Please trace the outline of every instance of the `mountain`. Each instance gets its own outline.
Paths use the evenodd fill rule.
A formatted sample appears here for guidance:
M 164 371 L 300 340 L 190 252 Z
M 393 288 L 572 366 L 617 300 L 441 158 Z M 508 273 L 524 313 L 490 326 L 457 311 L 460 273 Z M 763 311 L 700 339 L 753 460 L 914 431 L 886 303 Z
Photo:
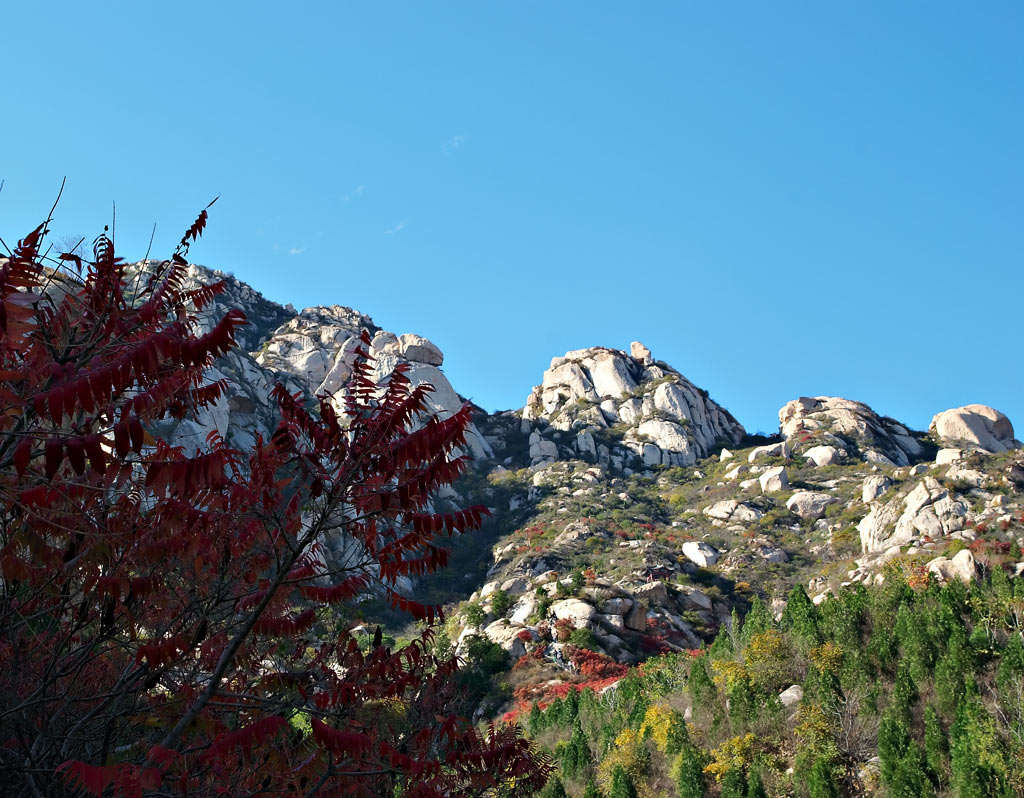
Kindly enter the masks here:
M 883 694 L 904 689 L 888 651 L 898 650 L 937 694 L 947 689 L 938 666 L 949 641 L 915 642 L 909 614 L 958 607 L 971 642 L 973 659 L 944 665 L 953 674 L 974 668 L 983 687 L 1012 648 L 1024 582 L 1024 454 L 1008 417 L 979 403 L 937 412 L 927 431 L 915 431 L 853 399 L 823 396 L 794 398 L 778 410 L 779 434 L 751 437 L 723 405 L 637 341 L 627 351 L 598 346 L 554 356 L 520 409 L 490 414 L 476 407 L 466 446 L 473 468 L 435 507 L 484 502 L 493 515 L 482 531 L 453 540 L 450 568 L 405 586 L 421 600 L 446 605 L 448 617 L 436 645 L 454 647 L 469 661 L 463 683 L 481 718 L 530 713 L 530 733 L 558 755 L 571 795 L 582 794 L 585 776 L 611 786 L 613 763 L 646 744 L 644 779 L 654 783 L 686 769 L 666 741 L 673 708 L 685 709 L 694 751 L 701 751 L 693 778 L 728 776 L 723 745 L 756 749 L 772 794 L 805 794 L 785 766 L 807 775 L 811 760 L 801 758 L 809 706 L 831 708 L 839 748 L 827 749 L 831 777 L 850 794 L 874 794 L 863 785 L 896 780 L 879 726 L 880 707 L 896 705 L 844 681 L 845 705 L 827 703 L 821 657 L 844 657 L 857 679 L 877 679 Z M 209 379 L 225 379 L 228 391 L 196 421 L 168 422 L 162 432 L 177 444 L 202 448 L 211 431 L 243 449 L 277 424 L 268 389 L 279 380 L 295 393 L 341 396 L 362 330 L 368 331 L 378 379 L 403 363 L 413 384 L 433 384 L 429 411 L 442 416 L 456 412 L 465 401 L 444 374 L 444 354 L 426 336 L 381 330 L 368 315 L 338 304 L 298 310 L 275 303 L 230 275 L 190 265 L 188 288 L 225 280 L 226 289 L 206 312 L 203 324 L 236 306 L 250 319 L 237 349 L 216 362 Z M 401 634 L 397 618 L 369 595 L 354 611 Z M 940 703 L 939 729 L 953 736 L 957 706 Z M 955 598 L 913 597 L 931 577 Z M 785 667 L 762 662 L 768 643 L 785 647 Z M 939 751 L 931 777 L 941 788 L 951 766 Z M 612 692 L 628 676 L 624 698 L 572 692 L 587 687 Z M 325 541 L 325 556 L 345 556 L 350 540 Z M 842 624 L 850 612 L 862 618 L 857 636 Z M 694 680 L 701 667 L 709 687 L 699 696 Z M 957 597 L 960 584 L 973 585 L 970 603 Z M 581 721 L 586 728 L 587 752 L 576 737 Z M 754 779 L 751 761 L 744 760 L 744 778 Z M 756 748 L 750 729 L 767 734 Z M 904 620 L 887 633 L 897 610 Z

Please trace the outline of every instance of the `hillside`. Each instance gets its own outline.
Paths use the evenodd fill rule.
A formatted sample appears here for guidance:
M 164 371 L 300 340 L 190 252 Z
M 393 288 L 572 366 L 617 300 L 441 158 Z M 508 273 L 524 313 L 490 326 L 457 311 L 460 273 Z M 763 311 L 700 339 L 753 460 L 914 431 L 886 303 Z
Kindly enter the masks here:
M 916 431 L 850 398 L 798 397 L 778 409 L 779 433 L 768 438 L 751 436 L 720 402 L 636 341 L 627 351 L 595 346 L 554 357 L 521 409 L 490 414 L 476 408 L 467 446 L 474 467 L 451 494 L 435 499 L 439 507 L 480 501 L 493 515 L 481 533 L 452 541 L 452 566 L 409 587 L 420 599 L 446 605 L 449 618 L 437 645 L 455 647 L 470 663 L 464 678 L 470 707 L 478 718 L 517 717 L 561 762 L 562 785 L 569 795 L 631 795 L 684 795 L 684 772 L 705 785 L 690 794 L 753 795 L 1020 795 L 1024 725 L 1020 712 L 1022 597 L 1024 593 L 1024 453 L 1008 418 L 983 404 L 937 411 L 928 431 Z M 337 393 L 345 384 L 361 329 L 370 331 L 378 378 L 405 362 L 412 382 L 434 385 L 430 411 L 445 417 L 464 403 L 443 372 L 444 354 L 423 335 L 382 331 L 367 315 L 336 304 L 297 311 L 270 301 L 232 277 L 211 314 L 239 306 L 252 322 L 240 350 L 221 358 L 211 378 L 227 380 L 230 390 L 200 421 L 167 431 L 176 443 L 200 446 L 212 429 L 241 447 L 274 428 L 266 388 L 276 380 L 310 396 Z M 404 631 L 384 605 L 369 594 L 351 620 L 381 621 L 397 637 Z M 225 276 L 193 265 L 188 276 L 199 285 Z M 325 541 L 328 556 L 345 556 L 346 540 Z M 989 768 L 979 776 L 963 775 L 969 759 Z

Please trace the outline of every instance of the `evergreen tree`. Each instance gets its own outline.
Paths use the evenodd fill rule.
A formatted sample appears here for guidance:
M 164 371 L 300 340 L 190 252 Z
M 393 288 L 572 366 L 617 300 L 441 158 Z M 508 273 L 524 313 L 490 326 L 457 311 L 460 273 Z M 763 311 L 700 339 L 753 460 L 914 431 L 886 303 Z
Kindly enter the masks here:
M 706 784 L 704 772 L 705 760 L 703 753 L 696 747 L 687 744 L 682 750 L 676 770 L 676 780 L 679 798 L 706 798 Z
M 763 783 L 759 769 L 753 768 L 750 773 L 748 780 L 746 798 L 767 798 L 767 793 Z
M 594 781 L 589 781 L 583 793 L 582 798 L 604 798 Z
M 536 736 L 538 732 L 544 728 L 544 715 L 538 704 L 534 702 L 528 717 L 527 724 L 527 728 L 531 736 Z
M 751 604 L 751 608 L 744 619 L 742 628 L 739 635 L 742 643 L 745 647 L 754 636 L 774 627 L 774 622 L 769 608 L 762 602 L 760 598 L 755 596 Z
M 578 779 L 591 764 L 591 752 L 577 716 L 573 724 L 573 731 L 569 741 L 564 749 L 561 761 L 562 765 L 562 772 L 570 779 Z
M 721 798 L 745 798 L 744 794 L 746 790 L 746 782 L 742 768 L 738 767 L 733 767 L 726 771 L 721 784 Z
M 620 765 L 616 765 L 612 772 L 610 791 L 609 798 L 638 798 L 636 789 L 627 771 Z
M 946 736 L 943 730 L 938 714 L 933 706 L 929 705 L 925 710 L 924 721 L 925 761 L 933 781 L 938 787 L 947 780 L 949 754 Z
M 1020 632 L 1013 632 L 1010 636 L 1002 654 L 997 676 L 997 683 L 1001 690 L 1005 690 L 1013 679 L 1024 674 L 1024 639 Z
M 707 657 L 702 655 L 693 662 L 688 683 L 688 689 L 690 693 L 694 708 L 709 708 L 715 705 L 717 701 L 717 690 L 708 670 Z
M 811 601 L 802 585 L 797 584 L 789 593 L 781 621 L 782 628 L 789 631 L 805 650 L 819 644 L 821 640 L 817 619 L 818 615 L 817 607 Z
M 891 782 L 888 784 L 890 798 L 927 798 L 935 794 L 932 784 L 928 777 L 924 753 L 916 740 L 911 740 L 897 766 Z
M 977 688 L 970 682 L 958 706 L 955 720 L 950 730 L 950 756 L 951 786 L 959 798 L 986 798 L 1000 794 L 1004 787 L 1002 775 L 1007 769 L 998 733 L 993 721 L 986 711 L 977 693 Z
M 684 715 L 677 711 L 673 710 L 670 715 L 667 729 L 665 753 L 669 756 L 674 756 L 682 751 L 684 747 L 689 744 L 689 736 Z
M 557 775 L 552 775 L 540 793 L 538 798 L 568 798 L 563 783 Z
M 820 757 L 815 760 L 808 778 L 808 790 L 810 798 L 839 798 L 840 793 L 831 764 L 825 757 Z
M 723 625 L 720 629 L 708 652 L 708 656 L 713 660 L 730 659 L 734 656 L 734 652 L 731 635 L 727 627 Z

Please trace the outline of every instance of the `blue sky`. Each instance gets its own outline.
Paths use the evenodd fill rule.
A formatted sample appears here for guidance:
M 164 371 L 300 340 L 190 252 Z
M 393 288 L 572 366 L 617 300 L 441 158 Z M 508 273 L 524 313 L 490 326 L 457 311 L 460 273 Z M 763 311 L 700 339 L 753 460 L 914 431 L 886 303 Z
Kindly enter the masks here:
M 282 304 L 350 304 L 392 331 L 422 333 L 441 346 L 454 387 L 488 409 L 520 407 L 553 355 L 592 344 L 624 348 L 637 338 L 730 409 L 749 430 L 775 430 L 779 406 L 800 395 L 841 394 L 922 429 L 935 412 L 974 401 L 1006 412 L 1024 438 L 1024 381 L 1020 366 L 1024 239 L 1024 7 L 1019 3 L 709 3 L 481 2 L 342 3 L 7 3 L 0 85 L 5 119 L 0 137 L 0 236 L 14 240 L 43 219 L 65 174 L 69 180 L 53 226 L 58 234 L 96 235 L 116 200 L 118 248 L 125 257 L 141 258 L 156 221 L 155 254 L 165 256 L 198 210 L 219 193 L 206 237 L 192 250 L 195 261 L 230 271 Z

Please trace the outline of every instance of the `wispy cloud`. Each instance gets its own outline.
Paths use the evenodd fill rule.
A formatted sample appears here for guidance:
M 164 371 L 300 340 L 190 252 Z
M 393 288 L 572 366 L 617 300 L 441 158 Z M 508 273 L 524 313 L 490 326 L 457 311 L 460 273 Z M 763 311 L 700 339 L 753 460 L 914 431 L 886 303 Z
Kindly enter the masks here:
M 343 197 L 343 201 L 347 202 L 360 197 L 363 193 L 365 189 L 365 185 L 358 185 L 347 194 Z
M 304 248 L 293 247 L 289 250 L 288 254 L 292 256 L 298 255 L 304 252 Z
M 384 231 L 386 235 L 393 235 L 398 233 L 402 231 L 406 226 L 406 221 L 404 220 L 394 226 Z
M 467 140 L 466 136 L 459 134 L 448 139 L 443 146 L 443 150 L 446 152 L 459 149 L 464 146 Z

